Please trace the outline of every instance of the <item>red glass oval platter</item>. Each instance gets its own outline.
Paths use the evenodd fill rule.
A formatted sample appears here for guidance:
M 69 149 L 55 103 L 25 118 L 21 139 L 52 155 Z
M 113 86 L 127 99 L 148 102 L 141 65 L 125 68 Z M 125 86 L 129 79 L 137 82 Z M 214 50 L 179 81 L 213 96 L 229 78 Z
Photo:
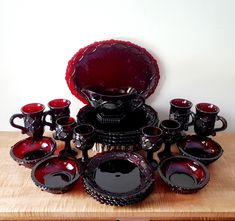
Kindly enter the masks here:
M 96 42 L 81 49 L 76 53 L 68 63 L 66 74 L 66 79 L 68 86 L 72 93 L 74 95 L 80 100 L 85 103 L 88 103 L 81 91 L 82 89 L 89 88 L 104 88 L 106 91 L 113 88 L 133 87 L 142 95 L 146 98 L 150 96 L 154 91 L 160 78 L 157 62 L 147 50 L 128 41 L 112 40 L 108 40 L 104 41 Z
M 33 166 L 38 162 L 43 159 L 53 154 L 56 149 L 56 144 L 54 140 L 52 138 L 48 137 L 42 137 L 42 139 L 35 141 L 30 137 L 27 138 L 18 142 L 13 146 L 11 147 L 10 154 L 13 159 L 21 165 L 23 165 L 30 168 Z

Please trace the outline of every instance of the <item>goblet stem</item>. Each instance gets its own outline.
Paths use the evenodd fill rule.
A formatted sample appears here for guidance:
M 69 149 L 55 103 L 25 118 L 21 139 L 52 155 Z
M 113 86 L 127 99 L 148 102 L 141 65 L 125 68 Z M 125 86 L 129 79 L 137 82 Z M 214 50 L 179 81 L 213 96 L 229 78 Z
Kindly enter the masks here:
M 77 155 L 77 152 L 73 150 L 72 149 L 70 143 L 70 139 L 66 139 L 65 141 L 65 145 L 63 150 L 59 152 L 63 155 L 67 155 L 65 154 L 75 156 Z
M 158 154 L 159 159 L 161 160 L 165 158 L 169 157 L 173 155 L 171 151 L 171 144 L 169 143 L 165 143 L 165 146 L 163 151 L 159 153 Z
M 153 159 L 153 152 L 152 151 L 148 151 L 147 154 L 147 159 L 150 163 Z
M 82 162 L 86 162 L 88 159 L 88 151 L 86 150 L 82 150 Z
M 147 161 L 150 163 L 154 170 L 157 169 L 158 165 L 157 161 L 155 160 L 154 160 L 153 156 L 154 152 L 152 151 L 147 151 Z
M 55 140 L 59 140 L 58 136 L 57 135 L 55 131 L 52 135 Z

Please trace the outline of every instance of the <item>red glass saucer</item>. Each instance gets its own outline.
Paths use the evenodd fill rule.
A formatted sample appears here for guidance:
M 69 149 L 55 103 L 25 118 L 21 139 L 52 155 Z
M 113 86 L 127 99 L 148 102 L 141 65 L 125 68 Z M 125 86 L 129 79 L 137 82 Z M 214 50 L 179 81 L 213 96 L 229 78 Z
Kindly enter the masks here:
M 209 181 L 209 172 L 208 170 L 203 164 L 196 160 L 189 157 L 183 156 L 175 156 L 167 158 L 161 162 L 158 168 L 158 170 L 159 174 L 162 179 L 172 190 L 173 191 L 180 193 L 192 193 L 196 192 L 204 187 Z
M 185 139 L 181 140 L 177 145 L 181 153 L 186 156 L 193 158 L 207 165 L 217 160 L 222 156 L 223 152 L 223 150 L 221 146 L 216 142 L 212 139 L 207 137 L 200 137 L 196 135 L 188 135 Z
M 10 154 L 13 159 L 21 165 L 23 165 L 26 167 L 30 168 L 34 166 L 39 161 L 52 155 L 56 149 L 56 144 L 54 140 L 52 138 L 48 137 L 43 137 L 39 140 L 36 141 L 31 138 L 33 137 L 29 137 L 27 138 L 22 140 L 18 142 L 13 146 L 11 147 Z
M 74 55 L 68 63 L 66 74 L 66 79 L 68 86 L 72 93 L 74 95 L 80 100 L 85 103 L 87 103 L 85 96 L 81 92 L 82 89 L 91 88 L 103 88 L 107 90 L 115 88 L 120 88 L 131 87 L 136 89 L 138 93 L 147 98 L 154 92 L 160 78 L 157 62 L 147 50 L 128 41 L 112 40 L 107 40 L 105 41 L 96 42 L 81 49 Z
M 75 158 L 67 156 L 61 156 L 52 156 L 41 161 L 33 167 L 31 174 L 31 177 L 35 184 L 37 186 L 43 190 L 53 193 L 63 193 L 69 190 L 79 178 L 81 173 L 81 171 L 80 166 L 78 162 Z

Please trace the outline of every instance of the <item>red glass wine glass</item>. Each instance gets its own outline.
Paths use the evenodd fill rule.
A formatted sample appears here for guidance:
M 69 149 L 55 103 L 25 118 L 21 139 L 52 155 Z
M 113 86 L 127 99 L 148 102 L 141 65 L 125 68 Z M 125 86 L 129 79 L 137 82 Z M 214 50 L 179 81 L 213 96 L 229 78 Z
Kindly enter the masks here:
M 146 151 L 147 153 L 147 159 L 150 163 L 154 169 L 156 169 L 158 165 L 157 161 L 153 159 L 153 154 L 160 149 L 161 146 L 163 141 L 162 140 L 162 131 L 160 128 L 152 126 L 147 126 L 142 129 L 141 138 L 141 143 L 142 149 Z
M 162 134 L 163 142 L 165 145 L 164 150 L 158 154 L 159 159 L 161 160 L 164 158 L 172 156 L 171 149 L 171 145 L 175 143 L 178 137 L 179 138 L 181 135 L 181 126 L 179 122 L 175 120 L 167 119 L 168 120 L 163 120 L 160 124 L 160 129 L 162 130 Z
M 70 142 L 72 139 L 73 134 L 73 130 L 76 125 L 76 122 L 74 118 L 67 116 L 63 117 L 62 117 L 56 120 L 56 135 L 60 141 L 61 140 L 65 142 L 65 144 L 64 148 L 60 153 L 60 154 L 65 155 L 69 155 L 76 156 L 77 154 L 77 152 L 73 150 L 72 150 Z
M 90 149 L 94 146 L 95 138 L 95 130 L 93 126 L 88 124 L 81 124 L 83 125 L 79 125 L 74 128 L 74 137 L 73 137 L 75 145 L 79 150 L 81 150 L 83 155 L 82 160 L 84 162 L 88 160 L 88 150 Z

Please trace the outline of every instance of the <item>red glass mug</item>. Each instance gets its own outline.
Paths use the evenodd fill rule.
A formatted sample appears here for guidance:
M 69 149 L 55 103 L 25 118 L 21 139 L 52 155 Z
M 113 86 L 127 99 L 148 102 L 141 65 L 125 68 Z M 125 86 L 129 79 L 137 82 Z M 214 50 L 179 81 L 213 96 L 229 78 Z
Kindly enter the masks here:
M 46 107 L 42 104 L 38 103 L 29 103 L 31 104 L 27 104 L 22 107 L 21 110 L 22 113 L 12 115 L 12 116 L 10 119 L 10 123 L 13 127 L 21 130 L 22 134 L 26 134 L 35 139 L 40 139 L 42 136 L 44 132 L 44 125 L 42 120 L 43 112 L 45 108 Z M 19 118 L 24 120 L 24 126 L 23 126 L 16 124 L 15 124 L 14 120 L 17 118 Z
M 187 131 L 189 126 L 192 126 L 194 123 L 195 114 L 190 110 L 192 106 L 192 102 L 188 100 L 180 98 L 177 98 L 170 101 L 170 112 L 169 117 L 170 119 L 178 121 L 181 125 L 181 130 L 183 130 Z M 191 120 L 190 122 L 190 118 L 191 116 Z
M 70 111 L 69 107 L 71 103 L 69 100 L 65 99 L 53 99 L 55 100 L 51 100 L 48 104 L 49 110 L 44 113 L 43 120 L 44 125 L 45 125 L 49 126 L 51 131 L 55 130 L 56 126 L 56 120 L 60 118 L 61 117 L 70 116 Z M 46 121 L 46 117 L 49 116 L 50 116 L 50 120 L 51 122 Z
M 195 117 L 194 130 L 197 135 L 202 136 L 207 136 L 211 135 L 214 136 L 216 135 L 216 132 L 225 130 L 227 127 L 227 122 L 224 117 L 218 116 L 218 114 L 220 110 L 216 105 L 209 103 L 200 103 L 196 105 L 196 113 Z M 222 125 L 221 127 L 217 128 L 215 128 L 215 125 L 216 121 L 221 121 Z

